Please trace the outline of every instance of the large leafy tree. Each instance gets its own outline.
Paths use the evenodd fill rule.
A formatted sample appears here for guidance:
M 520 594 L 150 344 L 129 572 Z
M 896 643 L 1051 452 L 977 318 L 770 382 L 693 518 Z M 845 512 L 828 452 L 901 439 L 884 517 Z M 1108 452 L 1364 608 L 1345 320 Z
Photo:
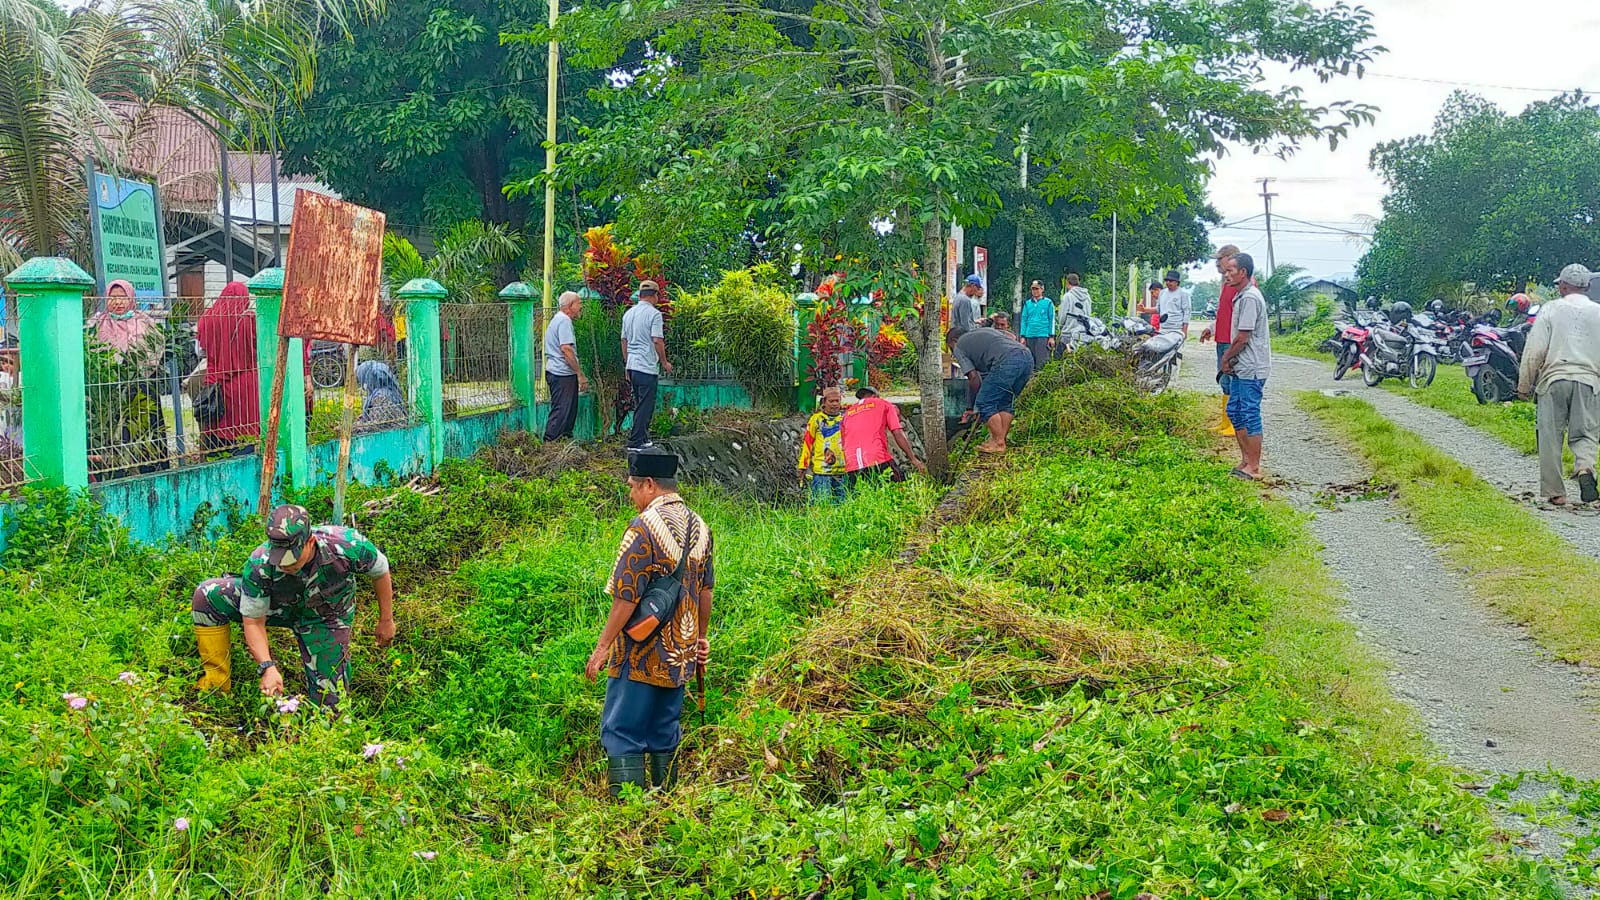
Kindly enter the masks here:
M 999 186 L 1015 175 L 996 138 L 1029 127 L 1046 197 L 1095 203 L 1100 213 L 1145 211 L 1196 200 L 1191 189 L 1205 178 L 1203 155 L 1223 151 L 1230 141 L 1284 152 L 1301 138 L 1336 137 L 1371 114 L 1360 106 L 1310 107 L 1296 91 L 1263 89 L 1259 67 L 1272 60 L 1328 78 L 1362 67 L 1374 51 L 1367 12 L 1338 3 L 1324 9 L 1286 0 L 1190 0 L 1087 2 L 1076 0 L 634 0 L 581 10 L 562 27 L 584 64 L 612 72 L 628 51 L 647 50 L 645 62 L 627 70 L 625 97 L 610 120 L 589 130 L 573 161 L 581 170 L 604 172 L 599 191 L 683 226 L 710 210 L 737 213 L 786 245 L 799 244 L 819 260 L 839 253 L 871 259 L 889 303 L 912 316 L 908 332 L 920 351 L 919 371 L 929 460 L 936 472 L 944 469 L 939 316 L 933 310 L 944 289 L 942 263 L 946 223 L 985 225 L 1002 203 Z M 532 43 L 545 37 L 537 28 L 524 37 Z
M 1412 302 L 1458 291 L 1464 281 L 1484 290 L 1511 290 L 1528 280 L 1549 279 L 1567 262 L 1600 260 L 1600 129 L 1600 110 L 1586 97 L 1573 93 L 1533 104 L 1514 117 L 1480 97 L 1458 92 L 1445 103 L 1431 133 L 1380 145 L 1373 153 L 1372 164 L 1390 186 L 1371 248 L 1357 267 L 1364 291 Z
M 11 262 L 25 255 L 66 253 L 85 259 L 87 222 L 83 161 L 92 151 L 104 165 L 119 167 L 135 142 L 148 139 L 152 118 L 164 109 L 177 109 L 231 140 L 270 130 L 275 105 L 303 98 L 312 87 L 319 36 L 340 34 L 354 14 L 369 14 L 382 6 L 380 0 L 264 0 L 246 4 L 198 0 L 116 0 L 88 5 L 66 16 L 44 3 L 0 0 L 0 247 Z
M 420 226 L 442 234 L 461 221 L 477 218 L 522 232 L 531 218 L 528 192 L 506 192 L 507 183 L 524 184 L 544 167 L 546 48 L 522 43 L 502 44 L 501 32 L 526 30 L 546 20 L 547 4 L 541 0 L 390 0 L 385 14 L 353 27 L 349 40 L 328 48 L 319 59 L 319 85 L 306 103 L 285 113 L 286 164 L 299 171 L 312 173 L 349 199 L 384 210 L 397 227 Z M 605 73 L 562 72 L 560 141 L 572 140 L 579 126 L 598 113 L 586 96 Z M 561 195 L 557 221 L 559 238 L 580 247 L 577 236 L 598 218 L 612 214 L 608 197 L 595 207 L 570 188 Z

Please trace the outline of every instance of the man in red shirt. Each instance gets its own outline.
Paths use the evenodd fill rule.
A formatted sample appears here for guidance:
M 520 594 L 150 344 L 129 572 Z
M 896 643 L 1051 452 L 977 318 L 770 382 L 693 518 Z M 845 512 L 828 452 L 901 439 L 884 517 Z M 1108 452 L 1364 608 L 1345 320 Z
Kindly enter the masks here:
M 1230 391 L 1231 376 L 1220 371 L 1220 361 L 1231 344 L 1231 326 L 1233 311 L 1233 301 L 1239 289 L 1224 282 L 1220 292 L 1214 325 L 1204 329 L 1200 336 L 1201 343 L 1215 339 L 1219 366 L 1218 382 L 1223 394 L 1223 409 L 1219 423 L 1213 430 L 1224 436 L 1233 436 L 1234 429 L 1226 411 L 1227 401 Z M 1225 262 L 1240 253 L 1238 246 L 1230 244 L 1220 248 L 1216 256 L 1216 266 L 1219 273 L 1223 270 Z
M 918 458 L 904 433 L 897 407 L 879 396 L 876 390 L 864 385 L 856 393 L 858 402 L 846 408 L 843 415 L 843 443 L 846 467 L 852 484 L 861 477 L 881 473 L 891 468 L 892 457 L 888 445 L 888 435 L 892 436 L 904 455 L 919 472 L 926 472 L 925 464 Z

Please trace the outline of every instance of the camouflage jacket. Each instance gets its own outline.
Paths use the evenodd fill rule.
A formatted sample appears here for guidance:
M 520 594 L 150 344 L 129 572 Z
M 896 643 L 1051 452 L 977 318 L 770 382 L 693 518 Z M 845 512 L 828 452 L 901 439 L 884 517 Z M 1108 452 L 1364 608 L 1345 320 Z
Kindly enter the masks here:
M 240 579 L 241 599 L 240 614 L 248 618 L 265 618 L 269 612 L 292 615 L 302 613 L 314 618 L 335 618 L 348 620 L 354 610 L 355 574 L 377 579 L 389 572 L 388 561 L 372 542 L 355 529 L 337 526 L 313 526 L 311 535 L 316 544 L 314 557 L 300 572 L 288 574 L 267 563 L 269 544 L 264 543 L 253 552 Z

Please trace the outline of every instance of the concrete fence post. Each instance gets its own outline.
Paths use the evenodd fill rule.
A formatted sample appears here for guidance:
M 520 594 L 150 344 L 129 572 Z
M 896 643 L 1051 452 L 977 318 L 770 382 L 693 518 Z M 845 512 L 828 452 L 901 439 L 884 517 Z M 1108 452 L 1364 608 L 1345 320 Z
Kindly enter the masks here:
M 407 305 L 408 336 L 407 340 L 409 388 L 419 414 L 428 427 L 431 466 L 437 467 L 445 460 L 441 326 L 441 303 L 448 293 L 440 283 L 430 278 L 416 278 L 406 283 L 397 293 Z
M 304 341 L 293 337 L 289 343 L 284 376 L 283 405 L 279 420 L 278 443 L 283 462 L 280 472 L 286 471 L 295 489 L 304 489 L 311 483 L 307 431 L 307 417 L 304 413 L 307 374 L 304 363 Z M 255 305 L 258 377 L 259 419 L 263 447 L 270 414 L 271 392 L 275 374 L 283 285 L 283 270 L 277 266 L 261 270 L 246 283 Z
M 538 412 L 537 405 L 541 367 L 539 355 L 541 333 L 539 320 L 540 300 L 526 282 L 517 281 L 507 285 L 498 294 L 509 306 L 509 343 L 510 379 L 514 399 L 523 406 L 525 427 L 532 433 L 538 430 Z
M 27 466 L 46 483 L 78 489 L 88 486 L 88 448 L 85 369 L 83 298 L 96 282 L 71 260 L 56 257 L 32 258 L 8 275 L 4 281 L 18 294 L 18 331 L 23 414 L 23 440 Z
M 796 330 L 795 345 L 795 359 L 796 407 L 801 413 L 808 414 L 816 409 L 816 389 L 812 372 L 814 362 L 811 349 L 810 328 L 815 316 L 817 297 L 814 293 L 804 293 L 797 296 L 794 301 Z

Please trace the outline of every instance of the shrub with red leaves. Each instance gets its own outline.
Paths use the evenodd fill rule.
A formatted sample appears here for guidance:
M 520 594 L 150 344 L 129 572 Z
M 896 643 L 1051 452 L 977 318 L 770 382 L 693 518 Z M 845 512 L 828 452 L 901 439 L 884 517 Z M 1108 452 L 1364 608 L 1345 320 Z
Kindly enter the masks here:
M 609 224 L 588 229 L 584 235 L 588 246 L 584 255 L 584 278 L 586 285 L 600 296 L 602 308 L 608 312 L 628 305 L 633 288 L 635 262 L 628 250 L 616 242 L 613 233 L 613 226 Z
M 843 297 L 822 295 L 819 290 L 819 300 L 815 315 L 808 328 L 808 336 L 812 359 L 812 364 L 808 373 L 818 391 L 830 386 L 842 386 L 843 372 L 839 357 L 842 353 L 858 351 L 865 342 L 865 329 L 863 324 L 850 318 L 848 302 Z

